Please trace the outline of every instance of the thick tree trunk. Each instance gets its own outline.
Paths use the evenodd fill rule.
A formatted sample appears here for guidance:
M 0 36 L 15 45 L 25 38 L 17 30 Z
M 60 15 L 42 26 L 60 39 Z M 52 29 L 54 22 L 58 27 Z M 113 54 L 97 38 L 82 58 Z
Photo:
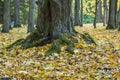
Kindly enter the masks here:
M 29 0 L 29 13 L 28 26 L 28 32 L 33 32 L 34 30 L 34 22 L 35 24 L 34 19 L 35 14 L 34 16 L 35 10 L 35 0 Z
M 117 0 L 110 0 L 109 5 L 109 17 L 108 24 L 106 28 L 107 29 L 113 29 L 117 28 L 116 23 L 116 18 L 117 6 Z
M 80 26 L 80 0 L 75 0 L 75 10 L 74 8 L 75 12 L 75 26 Z
M 14 0 L 14 10 L 15 14 L 14 12 L 15 16 L 14 18 L 15 20 L 15 25 L 13 26 L 17 27 L 20 27 L 21 26 L 20 19 L 20 6 L 19 2 L 20 4 L 19 0 Z
M 72 0 L 38 0 L 39 12 L 38 12 L 39 14 L 38 15 L 37 28 L 41 35 L 42 33 L 44 37 L 49 37 L 54 38 L 58 37 L 61 33 L 69 33 L 73 32 L 72 17 Z
M 10 0 L 4 0 L 4 9 L 3 22 L 3 27 L 2 32 L 8 33 L 10 28 L 9 25 L 10 27 Z

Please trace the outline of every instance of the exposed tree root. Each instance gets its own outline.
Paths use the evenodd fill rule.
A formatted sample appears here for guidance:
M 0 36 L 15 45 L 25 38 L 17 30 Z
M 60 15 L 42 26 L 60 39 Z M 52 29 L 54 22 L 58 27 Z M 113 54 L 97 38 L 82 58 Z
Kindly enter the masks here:
M 7 47 L 8 48 L 13 48 L 11 47 L 21 45 L 21 48 L 24 49 L 33 47 L 42 46 L 47 44 L 52 43 L 51 47 L 50 48 L 45 54 L 45 56 L 48 56 L 53 54 L 54 53 L 60 53 L 61 51 L 61 46 L 59 45 L 65 45 L 67 46 L 66 51 L 67 51 L 72 54 L 74 54 L 74 43 L 78 43 L 78 39 L 76 38 L 76 34 L 77 34 L 81 35 L 85 42 L 89 43 L 93 43 L 93 44 L 97 45 L 92 37 L 87 33 L 82 34 L 80 33 L 64 33 L 59 36 L 58 37 L 57 39 L 53 39 L 49 37 L 43 37 L 42 33 L 41 35 L 37 30 L 35 31 L 31 34 L 25 39 L 20 39 L 16 41 L 12 44 Z

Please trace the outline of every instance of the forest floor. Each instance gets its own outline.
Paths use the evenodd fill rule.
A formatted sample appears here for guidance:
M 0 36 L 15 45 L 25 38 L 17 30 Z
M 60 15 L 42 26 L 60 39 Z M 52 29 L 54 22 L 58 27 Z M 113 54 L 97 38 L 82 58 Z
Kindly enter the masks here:
M 62 46 L 62 52 L 59 54 L 54 54 L 53 56 L 45 57 L 44 55 L 45 51 L 49 49 L 50 45 L 50 44 L 40 47 L 36 47 L 30 48 L 25 50 L 19 49 L 19 46 L 14 47 L 10 50 L 8 50 L 4 47 L 6 47 L 18 39 L 23 38 L 24 38 L 28 35 L 25 27 L 19 28 L 15 28 L 11 30 L 9 34 L 4 33 L 0 33 L 0 77 L 10 77 L 14 78 L 18 80 L 24 79 L 25 80 L 120 80 L 120 33 L 116 30 L 105 30 L 105 27 L 97 27 L 97 29 L 94 29 L 88 25 L 89 26 L 80 27 L 76 27 L 76 30 L 81 33 L 86 32 L 90 34 L 95 40 L 98 45 L 99 46 L 96 46 L 92 44 L 85 43 L 83 39 L 79 36 L 79 43 L 76 43 L 75 46 L 74 50 L 75 54 L 74 55 L 70 54 L 64 50 L 65 46 Z

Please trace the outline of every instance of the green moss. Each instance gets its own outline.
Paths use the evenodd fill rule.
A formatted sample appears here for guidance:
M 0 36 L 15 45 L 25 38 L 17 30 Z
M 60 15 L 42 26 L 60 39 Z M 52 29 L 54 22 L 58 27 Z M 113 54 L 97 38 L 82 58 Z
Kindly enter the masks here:
M 61 34 L 58 39 L 53 41 L 51 48 L 44 54 L 47 56 L 52 55 L 54 53 L 60 53 L 61 51 L 61 47 L 59 46 L 63 44 L 67 45 L 67 47 L 66 51 L 67 51 L 72 54 L 74 54 L 74 43 L 77 43 L 79 41 L 73 37 L 73 34 L 67 33 L 63 33 L 65 34 Z
M 97 45 L 95 41 L 88 33 L 83 33 L 85 34 L 81 34 L 82 37 L 86 43 Z
M 13 43 L 6 48 L 8 49 L 13 48 L 15 46 L 22 45 L 24 43 L 24 39 L 19 39 L 17 40 Z

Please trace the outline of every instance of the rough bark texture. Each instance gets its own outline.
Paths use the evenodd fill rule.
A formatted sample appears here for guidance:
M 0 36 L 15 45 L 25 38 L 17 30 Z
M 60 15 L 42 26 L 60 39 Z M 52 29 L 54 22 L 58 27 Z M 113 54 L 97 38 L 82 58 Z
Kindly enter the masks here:
M 93 24 L 94 28 L 96 28 L 96 24 L 97 18 L 97 8 L 98 0 L 96 0 L 95 7 L 95 12 L 94 23 Z
M 35 0 L 29 0 L 29 13 L 28 26 L 28 32 L 33 32 L 34 30 L 34 18 L 35 14 L 34 16 L 35 10 Z
M 72 5 L 71 7 L 72 3 L 72 0 L 38 0 L 39 12 L 38 12 L 39 14 L 38 15 L 37 28 L 40 33 L 41 34 L 42 34 L 46 37 L 56 38 L 57 37 L 62 33 L 69 33 L 73 32 L 72 17 L 72 10 L 71 12 L 72 8 L 71 9 Z
M 80 26 L 80 0 L 75 0 L 75 10 L 74 8 L 75 12 L 75 26 Z
M 20 20 L 20 6 L 19 2 L 20 4 L 19 0 L 14 0 L 14 11 L 15 17 L 14 15 L 15 25 L 13 26 L 18 27 L 22 26 L 21 25 Z
M 109 5 L 109 17 L 108 24 L 106 28 L 107 29 L 113 29 L 117 28 L 116 23 L 116 17 L 117 5 L 117 0 L 110 0 Z
M 117 25 L 119 28 L 118 30 L 120 31 L 120 8 L 117 14 Z
M 4 9 L 3 22 L 3 27 L 2 32 L 8 33 L 9 31 L 10 26 L 9 28 L 10 25 L 10 0 L 4 0 Z
M 0 22 L 2 25 L 3 21 L 3 16 L 4 6 L 4 2 L 0 0 Z
M 80 26 L 83 26 L 83 0 L 80 0 Z
M 102 9 L 102 2 L 103 1 L 99 0 L 97 4 L 99 5 L 97 5 L 98 9 L 97 11 L 98 19 L 97 18 L 98 22 L 103 22 Z
M 107 0 L 104 0 L 103 4 L 104 8 L 104 12 L 103 21 L 103 26 L 105 26 L 107 22 Z

